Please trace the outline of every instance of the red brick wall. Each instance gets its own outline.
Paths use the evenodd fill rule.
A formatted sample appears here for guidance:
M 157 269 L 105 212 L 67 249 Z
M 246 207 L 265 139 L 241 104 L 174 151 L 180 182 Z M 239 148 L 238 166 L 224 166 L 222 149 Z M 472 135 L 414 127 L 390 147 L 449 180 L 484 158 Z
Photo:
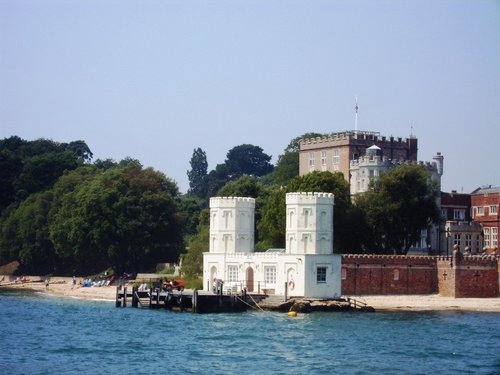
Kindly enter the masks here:
M 498 264 L 495 258 L 482 258 L 484 259 L 473 257 L 460 257 L 456 259 L 455 266 L 456 278 L 455 297 L 481 297 L 479 298 L 496 297 L 499 295 L 498 284 Z
M 419 257 L 405 256 L 350 255 L 344 255 L 342 258 L 343 277 L 342 284 L 342 293 L 346 295 L 381 294 L 429 294 L 437 292 L 436 266 L 435 258 L 423 256 Z
M 365 255 L 342 255 L 342 294 L 346 295 L 395 294 L 433 294 L 438 293 L 443 296 L 460 297 L 499 297 L 500 285 L 500 263 L 495 257 L 447 257 L 409 256 Z

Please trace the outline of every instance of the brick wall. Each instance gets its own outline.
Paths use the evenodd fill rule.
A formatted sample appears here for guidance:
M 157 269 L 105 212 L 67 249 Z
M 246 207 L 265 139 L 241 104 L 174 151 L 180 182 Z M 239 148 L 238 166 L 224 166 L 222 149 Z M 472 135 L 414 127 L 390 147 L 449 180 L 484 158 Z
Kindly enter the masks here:
M 443 296 L 462 297 L 499 297 L 500 283 L 500 262 L 494 257 L 464 257 L 454 252 L 454 257 L 404 256 L 370 255 L 343 255 L 342 260 L 342 294 L 346 295 L 395 294 L 433 294 L 438 293 Z
M 407 256 L 348 255 L 344 255 L 342 259 L 342 293 L 346 295 L 379 294 L 429 294 L 437 292 L 436 266 L 435 257 L 417 256 L 413 257 Z

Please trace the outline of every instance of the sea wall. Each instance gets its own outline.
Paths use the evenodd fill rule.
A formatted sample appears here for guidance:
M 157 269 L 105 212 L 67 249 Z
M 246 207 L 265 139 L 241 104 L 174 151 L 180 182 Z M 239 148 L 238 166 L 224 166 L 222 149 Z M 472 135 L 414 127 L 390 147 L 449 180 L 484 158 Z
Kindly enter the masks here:
M 342 255 L 342 295 L 390 295 L 433 294 L 438 293 L 443 296 L 448 296 L 460 298 L 465 297 L 498 297 L 500 289 L 500 266 L 497 257 L 465 256 L 456 251 L 453 256 L 447 257 L 417 256 L 363 255 Z

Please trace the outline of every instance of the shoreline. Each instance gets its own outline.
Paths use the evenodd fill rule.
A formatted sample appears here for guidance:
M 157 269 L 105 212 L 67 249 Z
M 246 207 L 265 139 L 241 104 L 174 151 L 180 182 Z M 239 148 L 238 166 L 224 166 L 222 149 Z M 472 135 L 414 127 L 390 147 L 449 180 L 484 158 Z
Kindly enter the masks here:
M 378 311 L 414 311 L 418 312 L 429 311 L 464 311 L 487 312 L 500 312 L 500 297 L 494 298 L 459 298 L 445 297 L 435 294 L 431 295 L 372 295 L 350 296 L 351 298 L 364 303 Z M 116 298 L 116 286 L 86 287 L 77 284 L 73 287 L 71 278 L 53 278 L 47 289 L 42 281 L 37 281 L 13 283 L 0 282 L 0 289 L 25 290 L 31 290 L 35 292 L 57 297 L 74 298 L 85 300 L 97 300 L 111 302 L 115 302 Z

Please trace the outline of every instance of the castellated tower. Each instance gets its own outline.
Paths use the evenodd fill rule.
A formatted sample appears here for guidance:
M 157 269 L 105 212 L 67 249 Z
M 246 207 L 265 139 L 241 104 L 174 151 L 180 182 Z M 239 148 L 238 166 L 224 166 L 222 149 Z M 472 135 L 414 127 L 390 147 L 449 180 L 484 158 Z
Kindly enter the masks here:
M 443 171 L 444 159 L 443 154 L 442 156 L 440 152 L 436 152 L 438 153 L 434 156 L 433 155 L 433 160 L 436 166 L 437 172 L 438 175 L 441 176 L 443 175 Z
M 227 197 L 214 197 L 210 199 L 210 238 L 209 253 L 253 253 L 254 249 L 254 222 L 255 202 L 255 198 Z
M 333 254 L 333 212 L 334 196 L 330 193 L 287 193 L 286 198 L 286 254 L 295 254 L 328 255 Z

